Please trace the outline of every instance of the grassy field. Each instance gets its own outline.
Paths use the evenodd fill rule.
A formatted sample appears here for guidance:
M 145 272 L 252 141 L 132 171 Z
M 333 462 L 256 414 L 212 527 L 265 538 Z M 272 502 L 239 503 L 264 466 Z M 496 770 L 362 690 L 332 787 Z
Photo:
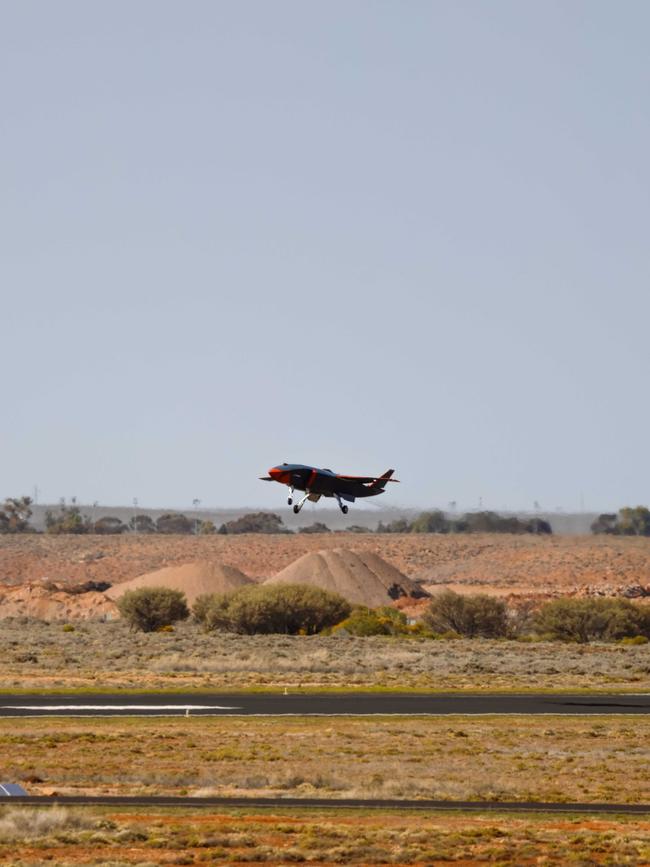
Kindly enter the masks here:
M 177 865 L 228 863 L 234 865 L 257 863 L 283 865 L 304 862 L 323 867 L 336 864 L 446 865 L 513 864 L 570 865 L 577 867 L 650 864 L 650 820 L 634 817 L 577 817 L 394 813 L 349 811 L 321 812 L 307 810 L 266 812 L 160 811 L 150 814 L 128 810 L 71 810 L 54 807 L 40 809 L 10 808 L 0 815 L 0 863 L 14 867 L 32 867 L 36 864 L 77 865 Z
M 491 640 L 446 640 L 301 636 L 245 636 L 206 634 L 191 623 L 180 624 L 174 633 L 133 633 L 122 623 L 77 623 L 70 633 L 61 625 L 31 621 L 5 620 L 0 631 L 0 690 L 21 689 L 192 689 L 305 688 L 332 687 L 443 690 L 529 690 L 580 689 L 645 691 L 650 689 L 650 645 L 628 646 L 612 644 L 572 645 Z
M 650 803 L 650 721 L 644 717 L 451 717 L 286 718 L 282 717 L 33 719 L 0 719 L 0 774 L 4 780 L 21 780 L 31 794 L 162 794 L 197 795 L 412 798 L 492 800 L 587 801 Z

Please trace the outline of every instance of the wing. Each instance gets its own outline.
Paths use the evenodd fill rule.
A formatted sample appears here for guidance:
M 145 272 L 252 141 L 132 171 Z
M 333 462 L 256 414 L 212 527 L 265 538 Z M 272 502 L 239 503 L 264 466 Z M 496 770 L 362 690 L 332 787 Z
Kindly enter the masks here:
M 356 481 L 363 484 L 367 484 L 375 482 L 380 480 L 394 482 L 400 481 L 396 479 L 384 479 L 380 476 L 376 476 L 370 477 L 337 474 L 336 478 L 344 480 Z

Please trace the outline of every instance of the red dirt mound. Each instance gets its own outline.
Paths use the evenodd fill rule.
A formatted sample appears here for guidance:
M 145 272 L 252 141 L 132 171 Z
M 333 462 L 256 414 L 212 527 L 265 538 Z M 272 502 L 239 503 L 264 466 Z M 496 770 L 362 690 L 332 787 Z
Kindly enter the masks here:
M 180 590 L 184 592 L 190 605 L 202 594 L 227 592 L 254 582 L 236 567 L 217 562 L 205 561 L 195 561 L 179 566 L 171 566 L 145 574 L 110 588 L 105 594 L 112 599 L 117 599 L 126 592 L 144 587 L 164 587 Z
M 372 607 L 386 605 L 400 598 L 417 598 L 429 595 L 422 588 L 376 554 L 369 551 L 353 551 L 343 548 L 322 550 L 304 555 L 264 583 L 305 583 L 338 593 L 352 603 Z
M 111 620 L 119 617 L 115 604 L 102 592 L 94 591 L 79 593 L 72 593 L 63 588 L 34 583 L 18 587 L 0 587 L 0 618 L 17 617 L 28 617 L 48 621 L 97 620 Z

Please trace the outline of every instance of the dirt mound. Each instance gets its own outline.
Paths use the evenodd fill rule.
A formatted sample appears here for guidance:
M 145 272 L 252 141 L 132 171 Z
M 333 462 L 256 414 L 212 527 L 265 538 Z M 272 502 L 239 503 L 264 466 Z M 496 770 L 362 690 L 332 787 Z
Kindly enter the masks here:
M 183 591 L 187 597 L 188 603 L 192 604 L 197 597 L 203 594 L 228 592 L 254 582 L 236 567 L 212 561 L 196 561 L 177 566 L 169 566 L 140 576 L 110 588 L 105 594 L 112 599 L 117 599 L 126 592 L 144 587 L 165 587 Z
M 422 588 L 376 554 L 369 551 L 354 551 L 344 548 L 333 548 L 306 554 L 269 579 L 264 583 L 305 583 L 338 593 L 352 603 L 373 607 L 389 604 L 401 598 L 420 598 L 428 595 Z
M 63 588 L 42 584 L 29 584 L 19 587 L 4 587 L 0 589 L 0 618 L 27 617 L 48 621 L 97 620 L 110 620 L 119 617 L 115 604 L 103 593 L 95 591 L 72 593 Z

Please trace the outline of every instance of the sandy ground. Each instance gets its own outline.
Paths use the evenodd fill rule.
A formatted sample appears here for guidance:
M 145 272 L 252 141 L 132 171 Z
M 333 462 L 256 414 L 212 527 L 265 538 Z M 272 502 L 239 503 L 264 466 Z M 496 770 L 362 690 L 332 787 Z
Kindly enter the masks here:
M 46 578 L 72 584 L 88 580 L 120 582 L 168 565 L 206 559 L 234 565 L 251 577 L 261 579 L 275 574 L 307 552 L 336 547 L 373 551 L 413 579 L 432 583 L 497 587 L 530 593 L 555 592 L 591 584 L 603 586 L 650 584 L 650 538 L 579 537 L 558 537 L 496 535 L 395 535 L 334 533 L 321 535 L 266 536 L 258 535 L 195 537 L 164 536 L 110 537 L 86 536 L 0 536 L 0 583 L 18 584 Z

